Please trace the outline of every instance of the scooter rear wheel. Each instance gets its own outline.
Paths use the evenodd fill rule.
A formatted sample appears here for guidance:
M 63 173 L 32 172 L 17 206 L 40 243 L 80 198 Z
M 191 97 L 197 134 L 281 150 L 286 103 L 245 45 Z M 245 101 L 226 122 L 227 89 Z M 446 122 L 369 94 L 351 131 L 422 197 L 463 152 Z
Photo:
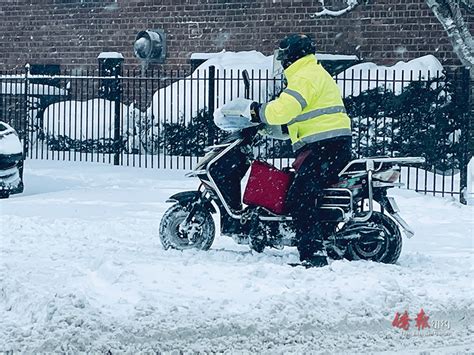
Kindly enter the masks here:
M 359 241 L 357 240 L 350 242 L 346 251 L 345 258 L 349 260 L 368 260 L 390 264 L 395 264 L 400 255 L 402 247 L 402 239 L 399 227 L 397 225 L 390 217 L 380 212 L 374 211 L 370 219 L 365 223 L 371 223 L 375 226 L 379 227 L 381 231 L 379 234 L 378 239 L 373 241 Z

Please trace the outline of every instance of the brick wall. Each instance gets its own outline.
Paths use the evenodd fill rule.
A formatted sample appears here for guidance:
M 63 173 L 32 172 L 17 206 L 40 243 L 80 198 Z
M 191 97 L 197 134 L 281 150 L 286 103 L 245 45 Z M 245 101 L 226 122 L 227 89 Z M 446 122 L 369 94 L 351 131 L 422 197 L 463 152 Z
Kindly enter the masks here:
M 356 54 L 366 60 L 386 64 L 434 53 L 445 65 L 459 65 L 458 61 L 442 28 L 423 0 L 375 0 L 372 5 L 361 5 L 352 12 L 337 18 L 315 18 L 310 15 L 321 9 L 318 0 L 111 0 L 2 0 L 0 4 L 0 70 L 21 67 L 27 62 L 34 64 L 59 64 L 68 70 L 97 68 L 97 55 L 103 51 L 118 51 L 124 55 L 127 68 L 139 68 L 139 61 L 134 57 L 132 46 L 136 34 L 139 30 L 161 28 L 168 34 L 168 56 L 165 64 L 167 68 L 188 65 L 191 53 L 196 52 L 238 51 L 255 49 L 266 54 L 272 53 L 277 42 L 285 34 L 295 32 L 309 32 L 315 36 L 319 51 L 331 53 Z M 325 0 L 328 5 L 342 5 L 342 0 Z M 474 28 L 474 15 L 467 19 Z

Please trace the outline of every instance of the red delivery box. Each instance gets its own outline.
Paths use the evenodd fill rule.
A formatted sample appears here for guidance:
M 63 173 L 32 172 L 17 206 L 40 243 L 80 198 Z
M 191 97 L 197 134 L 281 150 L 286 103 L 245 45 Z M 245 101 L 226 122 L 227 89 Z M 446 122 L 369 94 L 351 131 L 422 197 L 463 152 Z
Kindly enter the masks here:
M 254 161 L 251 166 L 250 174 L 243 198 L 243 202 L 250 206 L 258 206 L 263 207 L 276 214 L 283 214 L 286 212 L 285 208 L 286 198 L 293 176 L 292 172 L 284 172 L 265 162 L 259 161 Z

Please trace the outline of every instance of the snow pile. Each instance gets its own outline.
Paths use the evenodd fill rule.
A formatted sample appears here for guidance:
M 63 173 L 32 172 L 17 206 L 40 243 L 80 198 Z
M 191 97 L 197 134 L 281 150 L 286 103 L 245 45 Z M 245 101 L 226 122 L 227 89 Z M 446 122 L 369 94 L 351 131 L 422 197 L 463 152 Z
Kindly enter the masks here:
M 397 94 L 401 93 L 404 87 L 408 86 L 412 81 L 425 80 L 442 76 L 443 67 L 437 58 L 432 55 L 428 55 L 406 62 L 401 61 L 390 67 L 380 66 L 374 63 L 362 63 L 351 67 L 339 74 L 336 78 L 344 96 L 358 96 L 361 92 L 378 87 L 393 91 Z
M 273 56 L 266 56 L 259 52 L 254 50 L 250 51 L 234 52 L 222 52 L 217 55 L 212 56 L 205 62 L 198 67 L 197 70 L 206 70 L 211 66 L 215 66 L 217 70 L 224 70 L 233 71 L 239 70 L 241 71 L 246 70 L 250 72 L 253 70 L 255 71 L 262 70 L 271 70 L 273 63 Z
M 215 107 L 219 107 L 231 99 L 238 97 L 244 97 L 245 87 L 242 75 L 242 70 L 248 70 L 250 78 L 254 78 L 251 84 L 251 96 L 257 101 L 266 101 L 273 90 L 272 86 L 265 81 L 263 86 L 259 84 L 258 79 L 271 79 L 271 72 L 273 61 L 273 56 L 265 56 L 261 53 L 256 51 L 246 52 L 223 52 L 213 55 L 196 69 L 190 76 L 157 91 L 153 97 L 152 106 L 148 109 L 147 116 L 153 115 L 155 120 L 174 122 L 181 120 L 187 122 L 199 112 L 208 106 L 209 94 L 208 84 L 210 66 L 216 66 Z
M 61 89 L 57 87 L 49 85 L 28 83 L 28 95 L 67 95 L 66 90 Z M 0 81 L 0 95 L 25 95 L 25 82 L 13 81 Z M 0 77 L 0 80 L 4 79 Z
M 269 76 L 268 71 L 272 66 L 273 56 L 267 57 L 256 51 L 250 52 L 223 52 L 212 57 L 196 69 L 191 76 L 184 80 L 180 80 L 154 93 L 152 102 L 146 113 L 142 114 L 132 105 L 121 105 L 121 120 L 122 132 L 133 127 L 147 117 L 149 123 L 189 121 L 208 106 L 208 82 L 210 66 L 216 66 L 216 88 L 215 107 L 238 96 L 243 97 L 245 88 L 242 77 L 242 71 L 246 69 L 256 78 L 252 84 L 254 98 L 266 101 L 270 92 L 274 89 L 269 87 L 263 88 L 256 83 L 259 77 L 264 78 Z M 75 139 L 94 139 L 113 138 L 115 107 L 112 101 L 101 99 L 94 99 L 86 101 L 62 101 L 48 106 L 44 113 L 43 129 L 52 137 L 60 135 Z M 232 76 L 235 80 L 222 80 Z M 158 126 L 152 129 L 158 134 Z
M 183 178 L 180 172 L 137 169 L 94 164 L 35 160 L 28 162 L 25 172 L 26 193 L 0 202 L 2 225 L 0 229 L 0 349 L 22 353 L 84 352 L 89 353 L 149 353 L 161 351 L 252 353 L 379 353 L 385 351 L 404 353 L 436 352 L 445 353 L 469 353 L 474 345 L 472 279 L 472 261 L 473 207 L 461 205 L 453 200 L 421 195 L 411 191 L 392 189 L 389 194 L 395 196 L 403 216 L 416 232 L 414 239 L 406 240 L 398 265 L 385 265 L 368 262 L 333 261 L 328 267 L 317 269 L 292 268 L 286 264 L 298 260 L 295 247 L 255 254 L 219 235 L 209 252 L 187 251 L 163 251 L 157 233 L 160 218 L 169 205 L 165 200 L 175 192 L 197 188 L 197 180 Z M 392 327 L 395 314 L 406 310 L 412 320 L 408 331 Z M 431 328 L 418 332 L 414 319 L 422 307 L 429 317 Z M 435 328 L 435 322 L 448 322 L 449 328 Z
M 14 74 L 12 75 L 0 75 L 0 94 L 5 95 L 25 95 L 25 75 Z M 52 85 L 32 83 L 30 81 L 28 84 L 28 95 L 67 95 L 67 91 Z M 45 75 L 29 75 L 27 79 L 45 79 Z M 54 77 L 47 77 L 49 78 L 55 78 Z
M 50 136 L 58 137 L 60 135 L 75 139 L 106 139 L 114 137 L 115 117 L 115 102 L 103 99 L 93 99 L 86 101 L 62 101 L 51 105 L 47 107 L 44 113 L 43 128 Z M 134 115 L 138 121 L 139 112 L 132 106 L 121 104 L 120 109 L 120 120 L 121 132 L 125 132 L 128 128 L 133 130 Z
M 8 155 L 22 153 L 23 149 L 22 145 L 14 129 L 10 126 L 5 123 L 0 122 L 0 154 L 4 155 Z
M 465 196 L 466 200 L 470 205 L 474 205 L 474 157 L 471 157 L 471 158 L 468 164 L 467 173 L 467 189 L 465 192 Z
M 124 59 L 123 55 L 121 53 L 117 52 L 101 52 L 98 56 L 97 58 L 100 59 Z

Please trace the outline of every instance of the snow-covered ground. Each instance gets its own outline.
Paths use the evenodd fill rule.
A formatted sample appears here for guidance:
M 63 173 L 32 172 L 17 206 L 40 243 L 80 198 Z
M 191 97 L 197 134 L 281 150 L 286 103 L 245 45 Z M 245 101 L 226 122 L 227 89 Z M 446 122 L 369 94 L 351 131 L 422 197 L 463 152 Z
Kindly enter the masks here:
M 474 209 L 451 199 L 420 195 L 408 190 L 394 190 L 402 214 L 418 234 L 412 239 L 406 241 L 398 265 L 385 265 L 368 262 L 335 261 L 321 269 L 294 268 L 286 264 L 297 260 L 296 249 L 288 248 L 283 251 L 267 250 L 262 254 L 256 254 L 224 237 L 217 237 L 211 251 L 163 251 L 157 233 L 160 218 L 168 205 L 165 200 L 171 193 L 196 187 L 196 180 L 183 178 L 184 172 L 118 167 L 100 164 L 28 160 L 25 166 L 25 193 L 0 202 L 0 352 L 11 350 L 27 353 L 64 352 L 127 352 L 169 350 L 221 352 L 296 353 L 320 352 L 329 353 L 381 352 L 392 353 L 466 353 L 474 351 L 473 232 Z M 408 331 L 392 327 L 395 314 L 406 310 L 412 320 Z M 429 317 L 431 328 L 415 332 L 415 317 L 422 308 Z

